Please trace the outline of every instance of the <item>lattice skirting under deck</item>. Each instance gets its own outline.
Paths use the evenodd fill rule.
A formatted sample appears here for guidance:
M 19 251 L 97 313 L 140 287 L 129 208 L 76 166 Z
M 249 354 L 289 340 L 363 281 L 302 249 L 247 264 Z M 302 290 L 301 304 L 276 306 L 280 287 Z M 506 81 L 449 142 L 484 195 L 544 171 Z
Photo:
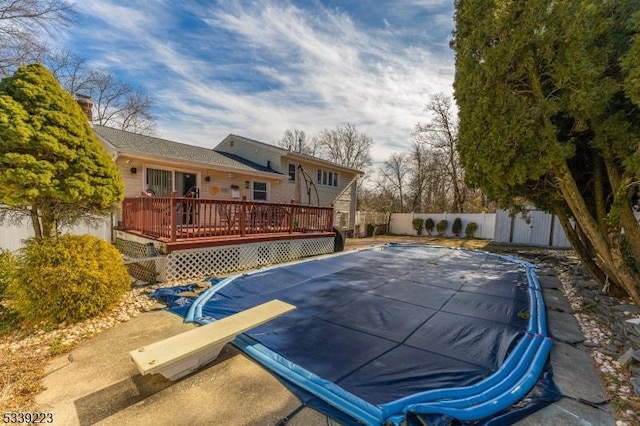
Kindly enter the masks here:
M 197 249 L 174 251 L 167 255 L 165 269 L 166 279 L 170 281 L 217 276 L 233 272 L 253 269 L 268 265 L 281 263 L 316 255 L 332 253 L 334 249 L 334 237 L 299 239 L 282 241 L 262 242 Z
M 153 243 L 126 239 L 116 235 L 113 241 L 114 246 L 118 248 L 120 252 L 129 258 L 146 258 L 157 255 L 157 248 Z M 147 260 L 139 262 L 125 264 L 129 274 L 139 280 L 150 283 L 163 280 L 163 276 L 160 276 L 162 268 L 157 264 L 163 260 L 162 259 L 156 260 Z

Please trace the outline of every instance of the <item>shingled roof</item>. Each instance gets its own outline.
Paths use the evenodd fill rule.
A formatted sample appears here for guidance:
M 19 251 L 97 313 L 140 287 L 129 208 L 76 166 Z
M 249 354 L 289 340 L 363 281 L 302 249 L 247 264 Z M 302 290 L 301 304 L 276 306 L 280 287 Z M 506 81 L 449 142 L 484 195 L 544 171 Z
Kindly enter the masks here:
M 282 175 L 274 170 L 235 155 L 216 151 L 210 149 L 149 136 L 137 134 L 99 125 L 93 125 L 94 130 L 98 137 L 112 146 L 120 153 L 149 155 L 199 163 L 214 166 L 220 166 L 248 171 L 267 172 Z

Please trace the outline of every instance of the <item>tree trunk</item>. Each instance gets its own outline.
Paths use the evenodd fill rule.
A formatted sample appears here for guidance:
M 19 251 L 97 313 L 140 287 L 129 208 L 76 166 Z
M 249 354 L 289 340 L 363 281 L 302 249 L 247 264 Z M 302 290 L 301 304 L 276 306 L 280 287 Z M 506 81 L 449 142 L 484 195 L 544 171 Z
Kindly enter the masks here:
M 635 260 L 637 266 L 640 266 L 640 227 L 634 215 L 632 208 L 632 199 L 634 192 L 631 179 L 627 178 L 622 178 L 617 168 L 611 162 L 605 160 L 608 175 L 613 187 L 615 200 L 613 208 L 619 210 L 616 212 L 619 217 L 620 223 L 627 237 L 627 241 Z
M 56 226 L 56 222 L 50 209 L 46 207 L 40 208 L 40 218 L 42 226 L 42 238 L 51 238 L 55 236 L 57 231 Z
M 582 262 L 594 279 L 604 287 L 607 283 L 607 275 L 593 259 L 592 255 L 571 224 L 565 212 L 556 208 L 555 212 L 565 233 L 571 244 L 574 250 Z M 619 286 L 617 282 L 612 283 Z
M 627 237 L 627 241 L 635 260 L 636 267 L 640 268 L 640 228 L 630 205 L 631 204 L 625 204 L 621 210 L 621 224 Z
M 32 225 L 34 232 L 35 239 L 42 239 L 42 228 L 39 219 L 38 211 L 36 206 L 34 205 L 35 206 L 31 206 L 30 213 L 30 217 Z
M 606 212 L 604 184 L 604 177 L 603 168 L 604 166 L 602 158 L 596 155 L 594 159 L 594 195 L 596 219 L 602 233 L 606 233 L 607 228 L 606 217 Z
M 616 235 L 612 234 L 614 241 L 610 241 L 600 230 L 596 221 L 589 212 L 585 202 L 580 193 L 567 165 L 563 164 L 558 170 L 557 179 L 560 190 L 574 218 L 584 233 L 589 242 L 593 247 L 593 251 L 601 268 L 609 277 L 619 283 L 636 304 L 640 304 L 640 292 L 638 291 L 640 284 L 636 278 L 631 274 L 626 266 L 622 257 Z

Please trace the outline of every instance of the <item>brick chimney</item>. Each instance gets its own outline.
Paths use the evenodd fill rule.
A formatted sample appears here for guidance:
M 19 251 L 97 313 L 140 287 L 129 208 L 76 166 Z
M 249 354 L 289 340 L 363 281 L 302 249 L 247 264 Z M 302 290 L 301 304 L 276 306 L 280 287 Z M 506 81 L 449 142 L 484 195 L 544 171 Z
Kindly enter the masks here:
M 85 114 L 90 122 L 92 121 L 92 114 L 93 102 L 90 96 L 88 96 L 80 94 L 75 94 L 75 98 L 77 102 L 80 106 L 82 110 Z

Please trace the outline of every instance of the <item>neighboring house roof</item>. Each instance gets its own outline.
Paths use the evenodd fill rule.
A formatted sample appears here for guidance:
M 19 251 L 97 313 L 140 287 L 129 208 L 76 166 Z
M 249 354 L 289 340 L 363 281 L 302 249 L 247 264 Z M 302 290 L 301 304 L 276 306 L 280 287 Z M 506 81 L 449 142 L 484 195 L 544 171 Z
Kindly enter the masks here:
M 273 170 L 235 155 L 216 151 L 206 148 L 134 133 L 98 125 L 93 125 L 94 131 L 102 140 L 114 147 L 117 152 L 122 154 L 150 156 L 193 162 L 226 168 L 231 168 L 251 172 L 266 172 L 281 175 Z
M 365 173 L 356 169 L 338 164 L 334 162 L 309 155 L 295 152 L 287 149 L 238 135 L 230 134 L 213 149 L 216 150 L 221 145 L 230 139 L 241 140 L 249 143 L 256 144 L 277 152 L 281 155 L 295 158 L 299 160 L 304 160 L 317 163 L 351 172 L 353 173 L 361 175 Z

